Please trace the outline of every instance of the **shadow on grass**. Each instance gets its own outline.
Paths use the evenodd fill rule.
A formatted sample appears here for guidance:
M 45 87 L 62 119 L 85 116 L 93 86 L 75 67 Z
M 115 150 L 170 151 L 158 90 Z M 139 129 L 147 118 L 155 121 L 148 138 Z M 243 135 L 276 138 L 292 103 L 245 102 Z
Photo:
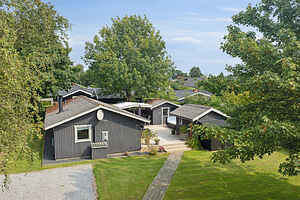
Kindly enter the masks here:
M 258 172 L 252 167 L 246 167 L 233 163 L 225 165 L 209 162 L 209 156 L 204 156 L 202 160 L 200 152 L 199 157 L 195 156 L 193 152 L 191 157 L 187 151 L 173 178 L 166 195 L 165 199 L 186 199 L 193 200 L 191 199 L 199 200 L 203 199 L 208 200 L 231 200 L 235 199 L 252 200 L 268 199 L 277 200 L 281 200 L 285 199 L 292 200 L 296 200 L 300 199 L 300 186 L 294 185 L 289 183 L 287 178 L 271 173 Z

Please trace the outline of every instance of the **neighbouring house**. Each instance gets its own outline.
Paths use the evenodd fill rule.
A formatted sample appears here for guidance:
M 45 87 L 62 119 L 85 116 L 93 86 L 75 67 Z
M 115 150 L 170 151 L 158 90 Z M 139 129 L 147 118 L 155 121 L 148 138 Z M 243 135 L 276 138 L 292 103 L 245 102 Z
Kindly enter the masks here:
M 152 125 L 166 125 L 170 116 L 170 112 L 181 106 L 166 100 L 155 99 L 150 101 L 146 103 L 129 102 L 125 102 L 119 103 L 114 105 L 119 108 L 131 112 L 148 119 L 149 120 L 150 120 Z
M 185 87 L 189 87 L 196 88 L 196 85 L 198 81 L 201 81 L 205 79 L 202 77 L 195 78 L 189 77 L 188 78 L 184 78 L 183 83 L 183 84 Z
M 45 116 L 44 128 L 45 132 L 45 137 L 44 155 L 49 159 L 79 158 L 86 157 L 94 159 L 97 158 L 105 158 L 109 154 L 133 151 L 139 150 L 141 147 L 141 133 L 145 124 L 149 124 L 150 121 L 142 117 L 121 109 L 115 106 L 98 101 L 85 96 L 79 96 L 68 100 L 63 103 L 62 97 L 59 98 L 59 102 L 55 106 L 48 109 Z
M 200 95 L 205 97 L 210 98 L 213 94 L 207 91 L 203 90 L 197 90 L 193 89 L 195 90 L 176 90 L 174 91 L 178 101 L 180 102 L 184 102 L 184 99 L 190 97 Z
M 191 124 L 201 124 L 205 125 L 206 124 L 218 126 L 226 126 L 226 120 L 230 117 L 220 111 L 213 108 L 201 105 L 191 104 L 185 104 L 170 113 L 171 115 L 176 116 L 176 133 L 179 133 L 180 127 L 183 126 L 188 126 Z M 202 146 L 206 149 L 211 150 L 216 150 L 224 148 L 222 144 L 218 141 L 214 139 L 210 140 L 205 140 L 201 141 Z
M 64 101 L 72 98 L 78 96 L 85 96 L 107 103 L 116 103 L 120 102 L 125 101 L 125 98 L 121 95 L 104 95 L 102 89 L 100 88 L 85 87 L 74 83 L 70 89 L 66 91 L 64 90 L 59 91 L 57 95 L 62 96 Z

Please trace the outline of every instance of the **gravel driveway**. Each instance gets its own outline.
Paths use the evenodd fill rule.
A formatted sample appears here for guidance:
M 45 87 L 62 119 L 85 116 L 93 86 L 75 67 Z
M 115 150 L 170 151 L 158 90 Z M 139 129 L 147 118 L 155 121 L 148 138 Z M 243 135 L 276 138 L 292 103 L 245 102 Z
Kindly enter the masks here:
M 14 174 L 9 176 L 11 182 L 10 186 L 10 190 L 4 192 L 0 191 L 0 199 L 3 200 L 62 200 L 66 199 L 69 200 L 92 200 L 96 199 L 95 190 L 94 192 L 93 185 L 94 179 L 91 165 L 79 165 L 72 167 L 60 168 L 45 170 L 23 174 Z M 0 176 L 0 182 L 4 181 L 3 180 L 3 176 Z

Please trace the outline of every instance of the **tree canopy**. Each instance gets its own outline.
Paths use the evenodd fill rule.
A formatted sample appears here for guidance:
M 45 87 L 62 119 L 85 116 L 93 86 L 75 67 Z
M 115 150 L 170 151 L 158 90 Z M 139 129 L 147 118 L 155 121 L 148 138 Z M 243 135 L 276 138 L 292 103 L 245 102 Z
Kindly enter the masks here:
M 300 97 L 300 25 L 299 21 L 300 13 L 300 6 L 299 1 L 293 0 L 262 0 L 261 3 L 254 6 L 249 5 L 246 10 L 241 12 L 233 17 L 233 24 L 228 27 L 228 33 L 222 46 L 223 51 L 232 56 L 241 59 L 243 63 L 233 66 L 228 66 L 227 69 L 232 75 L 238 85 L 240 91 L 226 94 L 228 113 L 233 117 L 229 120 L 231 127 L 224 129 L 207 129 L 207 132 L 211 131 L 224 142 L 231 143 L 235 145 L 223 151 L 215 152 L 212 160 L 216 161 L 227 162 L 231 159 L 239 158 L 242 161 L 252 160 L 256 157 L 261 157 L 283 148 L 289 153 L 289 158 L 279 166 L 279 171 L 285 175 L 295 175 L 299 173 L 299 168 L 296 167 L 299 161 L 300 145 Z M 264 36 L 258 37 L 255 31 L 244 32 L 240 26 L 246 26 L 260 32 Z M 219 133 L 223 133 L 221 137 Z
M 112 19 L 112 26 L 103 27 L 95 37 L 92 43 L 86 42 L 85 62 L 89 66 L 88 71 L 92 72 L 93 84 L 104 89 L 104 92 L 108 94 L 121 94 L 128 98 L 133 96 L 144 97 L 148 97 L 157 93 L 163 93 L 167 92 L 171 75 L 173 64 L 167 54 L 165 43 L 157 30 L 153 26 L 147 18 L 134 15 L 135 16 L 126 16 L 122 18 L 117 17 Z
M 10 165 L 19 159 L 31 161 L 41 152 L 33 152 L 32 146 L 35 139 L 41 137 L 42 122 L 43 114 L 40 101 L 40 97 L 52 93 L 57 89 L 67 87 L 71 62 L 68 56 L 70 49 L 68 48 L 66 31 L 69 26 L 68 21 L 64 18 L 57 14 L 52 5 L 44 3 L 38 0 L 0 0 L 0 103 L 0 172 L 5 173 Z
M 203 76 L 202 71 L 201 73 L 200 67 L 195 66 L 191 68 L 189 74 L 189 76 L 194 78 L 195 77 L 199 77 Z
M 218 74 L 220 75 L 210 75 L 206 78 L 197 82 L 197 88 L 209 91 L 210 92 L 217 96 L 221 96 L 223 93 L 227 92 L 236 91 L 238 90 L 238 86 L 234 84 L 234 80 L 232 76 L 230 75 L 226 76 L 222 73 Z

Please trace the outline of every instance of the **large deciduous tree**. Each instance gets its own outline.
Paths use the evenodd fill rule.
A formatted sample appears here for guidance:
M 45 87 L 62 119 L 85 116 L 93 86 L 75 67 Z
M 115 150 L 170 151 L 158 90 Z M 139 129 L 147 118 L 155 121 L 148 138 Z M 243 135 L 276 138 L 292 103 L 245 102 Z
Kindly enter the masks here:
M 195 66 L 191 68 L 189 73 L 190 77 L 199 77 L 203 76 L 202 71 L 201 73 L 200 67 L 197 67 Z
M 232 76 L 230 75 L 226 76 L 222 73 L 218 74 L 220 75 L 210 75 L 206 78 L 197 82 L 197 86 L 199 89 L 203 89 L 208 91 L 212 93 L 217 96 L 221 96 L 223 93 L 228 92 L 234 91 L 238 90 L 238 86 L 234 84 L 234 80 Z
M 65 75 L 69 70 L 70 61 L 68 55 L 70 50 L 67 45 L 65 32 L 69 25 L 66 19 L 58 15 L 52 6 L 37 0 L 0 0 L 0 106 L 0 173 L 6 174 L 9 167 L 19 159 L 30 161 L 41 152 L 34 152 L 33 146 L 36 146 L 34 140 L 41 136 L 42 120 L 40 105 L 40 96 L 45 95 L 59 87 L 63 88 L 68 81 Z M 3 185 L 7 185 L 7 177 Z
M 222 45 L 222 49 L 231 56 L 241 59 L 242 63 L 235 66 L 228 66 L 227 69 L 233 76 L 239 85 L 240 93 L 233 93 L 228 96 L 231 119 L 231 127 L 227 129 L 217 130 L 216 135 L 222 132 L 224 133 L 221 139 L 225 142 L 234 142 L 234 146 L 214 154 L 213 160 L 224 162 L 237 158 L 243 161 L 253 160 L 256 157 L 261 157 L 283 148 L 287 151 L 289 155 L 286 161 L 281 163 L 278 170 L 285 175 L 295 175 L 299 173 L 299 167 L 300 139 L 300 45 L 300 4 L 298 0 L 262 0 L 261 3 L 254 6 L 249 5 L 246 10 L 241 12 L 233 17 L 233 25 L 228 26 L 228 32 Z M 256 33 L 251 31 L 245 32 L 240 28 L 241 25 L 253 28 L 263 34 L 259 38 Z M 207 129 L 208 132 L 213 129 Z
M 17 31 L 15 34 L 16 38 L 13 45 L 22 60 L 30 61 L 32 64 L 29 68 L 37 77 L 35 81 L 40 83 L 39 95 L 46 96 L 51 93 L 55 95 L 56 91 L 60 89 L 65 89 L 71 86 L 72 76 L 71 68 L 72 64 L 69 57 L 70 49 L 67 42 L 68 38 L 66 32 L 70 26 L 67 19 L 59 15 L 52 5 L 38 0 L 1 0 L 1 8 L 2 12 L 10 13 L 11 17 L 8 26 Z
M 146 17 L 142 17 L 133 15 L 135 16 L 126 16 L 120 19 L 119 17 L 112 19 L 113 25 L 104 27 L 100 30 L 99 34 L 94 37 L 93 43 L 86 42 L 86 48 L 85 61 L 89 67 L 88 71 L 92 71 L 94 79 L 94 84 L 104 89 L 104 92 L 108 94 L 121 94 L 130 99 L 132 96 L 145 97 L 153 96 L 157 93 L 162 93 L 167 92 L 173 64 L 167 55 L 165 43 L 157 30 L 153 26 Z

